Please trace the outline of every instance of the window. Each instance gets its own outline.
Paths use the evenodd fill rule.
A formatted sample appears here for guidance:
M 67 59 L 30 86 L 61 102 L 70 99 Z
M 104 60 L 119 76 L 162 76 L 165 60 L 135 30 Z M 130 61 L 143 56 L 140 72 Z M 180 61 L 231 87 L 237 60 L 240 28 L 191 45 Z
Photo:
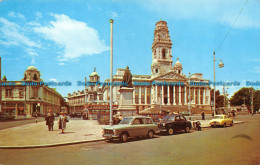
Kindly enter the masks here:
M 176 116 L 175 119 L 175 121 L 180 121 L 180 117 L 178 116 Z
M 19 98 L 23 98 L 24 96 L 24 90 L 23 89 L 19 89 Z
M 141 119 L 135 119 L 133 123 L 134 124 L 143 124 L 143 120 Z
M 36 74 L 34 74 L 34 78 L 32 79 L 37 80 L 38 79 Z
M 162 51 L 162 59 L 166 59 L 166 50 L 164 48 Z
M 145 124 L 153 124 L 152 120 L 148 118 L 145 118 Z
M 135 91 L 135 104 L 139 104 L 139 90 L 136 86 Z
M 12 89 L 6 89 L 6 96 L 7 98 L 11 98 L 13 96 Z
M 185 118 L 182 116 L 180 116 L 180 119 L 181 121 L 185 121 Z

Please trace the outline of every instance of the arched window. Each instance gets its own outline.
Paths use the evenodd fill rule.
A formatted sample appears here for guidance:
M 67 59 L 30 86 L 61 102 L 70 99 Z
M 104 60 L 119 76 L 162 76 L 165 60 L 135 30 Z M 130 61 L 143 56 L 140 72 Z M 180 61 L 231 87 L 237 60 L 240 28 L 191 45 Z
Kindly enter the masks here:
M 155 69 L 155 72 L 158 73 L 158 69 Z
M 37 76 L 38 75 L 34 74 L 34 78 L 32 79 L 37 80 Z
M 166 50 L 164 48 L 162 51 L 162 59 L 166 59 Z

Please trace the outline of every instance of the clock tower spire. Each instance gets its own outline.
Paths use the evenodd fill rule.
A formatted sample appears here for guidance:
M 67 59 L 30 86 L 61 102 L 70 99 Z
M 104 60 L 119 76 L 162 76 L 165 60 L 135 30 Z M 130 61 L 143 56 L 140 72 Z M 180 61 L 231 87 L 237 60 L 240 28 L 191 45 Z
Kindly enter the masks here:
M 172 44 L 169 33 L 167 22 L 161 20 L 154 25 L 156 25 L 154 33 L 154 41 L 152 45 L 152 65 L 151 67 L 152 77 L 168 72 L 172 67 Z

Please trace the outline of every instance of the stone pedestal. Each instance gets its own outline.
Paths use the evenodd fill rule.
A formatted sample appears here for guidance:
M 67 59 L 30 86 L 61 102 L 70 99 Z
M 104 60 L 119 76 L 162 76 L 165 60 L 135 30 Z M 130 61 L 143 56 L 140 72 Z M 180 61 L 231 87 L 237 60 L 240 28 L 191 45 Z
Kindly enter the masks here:
M 124 116 L 131 116 L 136 115 L 136 109 L 134 105 L 133 104 L 133 93 L 134 89 L 132 88 L 126 87 L 122 87 L 119 89 L 120 95 L 120 99 L 118 111 L 119 112 Z

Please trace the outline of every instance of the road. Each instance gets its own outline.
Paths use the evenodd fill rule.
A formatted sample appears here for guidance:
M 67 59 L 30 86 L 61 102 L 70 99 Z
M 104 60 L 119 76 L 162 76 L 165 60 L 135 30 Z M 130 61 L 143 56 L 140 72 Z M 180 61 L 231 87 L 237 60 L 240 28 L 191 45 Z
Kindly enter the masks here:
M 0 149 L 0 164 L 5 165 L 10 165 L 17 164 L 21 165 L 58 164 L 67 165 L 75 164 L 79 165 L 83 164 L 104 165 L 116 164 L 117 165 L 144 165 L 148 164 L 161 165 L 183 165 L 181 164 L 188 165 L 210 165 L 220 164 L 239 165 L 260 165 L 260 115 L 255 115 L 253 116 L 239 116 L 236 118 L 246 121 L 242 124 L 237 124 L 233 127 L 219 128 L 207 128 L 200 131 L 194 131 L 190 133 L 181 133 L 171 136 L 162 136 L 158 135 L 152 139 L 141 138 L 139 139 L 132 139 L 126 143 L 120 143 L 117 141 L 111 143 L 103 142 L 98 142 L 64 146 L 57 147 L 30 149 Z
M 1 120 L 0 123 L 0 130 L 8 128 L 17 127 L 15 126 L 23 125 L 27 124 L 34 123 L 36 122 L 36 118 L 31 118 L 31 119 L 11 120 Z M 37 120 L 37 122 L 43 121 L 44 121 L 44 117 L 38 117 Z

